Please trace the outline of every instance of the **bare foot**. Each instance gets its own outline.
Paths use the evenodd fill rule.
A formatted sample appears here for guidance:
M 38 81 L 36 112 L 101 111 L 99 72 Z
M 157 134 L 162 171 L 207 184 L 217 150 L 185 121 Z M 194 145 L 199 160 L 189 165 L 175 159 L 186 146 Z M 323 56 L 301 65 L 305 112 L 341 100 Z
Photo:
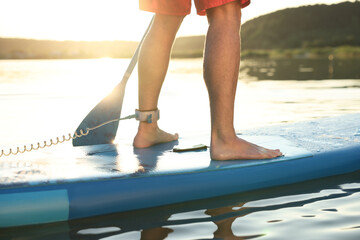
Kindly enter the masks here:
M 139 126 L 138 132 L 134 139 L 133 146 L 137 148 L 146 148 L 161 143 L 169 142 L 173 141 L 178 140 L 178 134 L 171 134 L 164 131 L 159 128 L 156 122 L 155 123 L 151 123 L 141 122 Z
M 246 159 L 269 159 L 277 157 L 282 156 L 281 151 L 277 149 L 275 150 L 265 148 L 246 141 L 237 137 L 235 137 L 230 140 L 224 141 L 219 139 L 215 140 L 212 140 L 210 152 L 212 160 L 225 160 Z

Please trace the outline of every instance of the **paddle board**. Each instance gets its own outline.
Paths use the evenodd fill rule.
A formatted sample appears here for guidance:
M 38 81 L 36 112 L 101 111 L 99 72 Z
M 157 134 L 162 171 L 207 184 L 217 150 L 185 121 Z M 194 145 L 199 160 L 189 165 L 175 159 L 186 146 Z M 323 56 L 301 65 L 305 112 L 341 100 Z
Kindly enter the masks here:
M 96 145 L 85 147 L 73 147 L 68 144 L 15 156 L 0 158 L 0 228 L 56 222 L 159 206 L 219 196 L 294 183 L 353 172 L 360 169 L 360 114 L 320 119 L 304 122 L 272 126 L 244 131 L 238 136 L 254 143 L 270 148 L 280 148 L 284 156 L 269 160 L 251 160 L 211 161 L 208 150 L 204 145 L 209 145 L 209 135 L 184 136 L 176 142 L 162 144 L 146 149 L 133 149 L 130 139 L 120 139 L 117 144 Z M 186 145 L 199 145 L 189 151 L 184 151 Z

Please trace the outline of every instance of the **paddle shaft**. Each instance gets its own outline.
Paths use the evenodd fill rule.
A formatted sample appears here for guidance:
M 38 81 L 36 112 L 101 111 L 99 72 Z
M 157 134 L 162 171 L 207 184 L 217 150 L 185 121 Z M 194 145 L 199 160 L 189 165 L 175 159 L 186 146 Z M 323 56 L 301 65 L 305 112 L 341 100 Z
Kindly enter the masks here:
M 126 84 L 126 83 L 131 75 L 132 72 L 137 63 L 138 59 L 139 52 L 143 42 L 146 36 L 149 31 L 152 24 L 154 20 L 154 16 L 153 16 L 150 23 L 149 24 L 139 44 L 138 45 L 134 54 L 124 75 L 120 83 L 118 84 Z

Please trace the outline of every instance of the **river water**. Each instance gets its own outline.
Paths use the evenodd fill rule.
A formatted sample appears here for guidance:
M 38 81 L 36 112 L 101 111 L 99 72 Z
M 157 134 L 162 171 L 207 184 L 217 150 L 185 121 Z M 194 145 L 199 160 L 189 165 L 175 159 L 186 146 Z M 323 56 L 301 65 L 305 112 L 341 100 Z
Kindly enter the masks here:
M 360 172 L 352 174 L 281 187 L 164 207 L 68 222 L 15 229 L 0 229 L 0 239 L 186 239 L 360 239 Z M 0 60 L 0 149 L 12 148 L 55 138 L 73 132 L 84 117 L 121 79 L 129 61 L 128 59 L 96 59 L 92 60 Z M 246 60 L 242 62 L 238 86 L 235 111 L 235 129 L 240 132 L 245 129 L 360 112 L 360 60 L 299 60 L 263 61 Z M 202 79 L 202 59 L 176 59 L 171 62 L 166 80 L 160 98 L 161 119 L 159 123 L 162 128 L 171 132 L 178 132 L 181 136 L 208 132 L 210 128 L 209 110 L 207 92 Z M 137 105 L 137 76 L 134 72 L 128 83 L 121 116 L 132 115 Z M 137 129 L 136 122 L 131 120 L 125 123 L 120 122 L 117 139 L 127 139 L 130 143 Z

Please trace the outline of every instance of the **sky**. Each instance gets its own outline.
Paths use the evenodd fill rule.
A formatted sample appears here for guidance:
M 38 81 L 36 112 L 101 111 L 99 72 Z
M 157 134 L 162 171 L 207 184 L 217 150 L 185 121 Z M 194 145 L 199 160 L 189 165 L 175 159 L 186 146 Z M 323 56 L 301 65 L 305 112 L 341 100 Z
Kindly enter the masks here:
M 152 17 L 152 13 L 145 12 L 138 9 L 138 0 L 25 0 L 0 0 L 0 37 L 10 37 L 39 39 L 89 41 L 114 40 L 126 40 L 139 41 Z M 252 0 L 252 3 L 242 11 L 242 23 L 258 16 L 286 8 L 306 5 L 323 4 L 331 4 L 345 1 L 343 0 L 275 0 L 271 1 L 265 0 Z M 179 31 L 178 36 L 200 35 L 206 33 L 207 27 L 206 17 L 197 16 L 193 8 L 192 13 L 186 17 Z

